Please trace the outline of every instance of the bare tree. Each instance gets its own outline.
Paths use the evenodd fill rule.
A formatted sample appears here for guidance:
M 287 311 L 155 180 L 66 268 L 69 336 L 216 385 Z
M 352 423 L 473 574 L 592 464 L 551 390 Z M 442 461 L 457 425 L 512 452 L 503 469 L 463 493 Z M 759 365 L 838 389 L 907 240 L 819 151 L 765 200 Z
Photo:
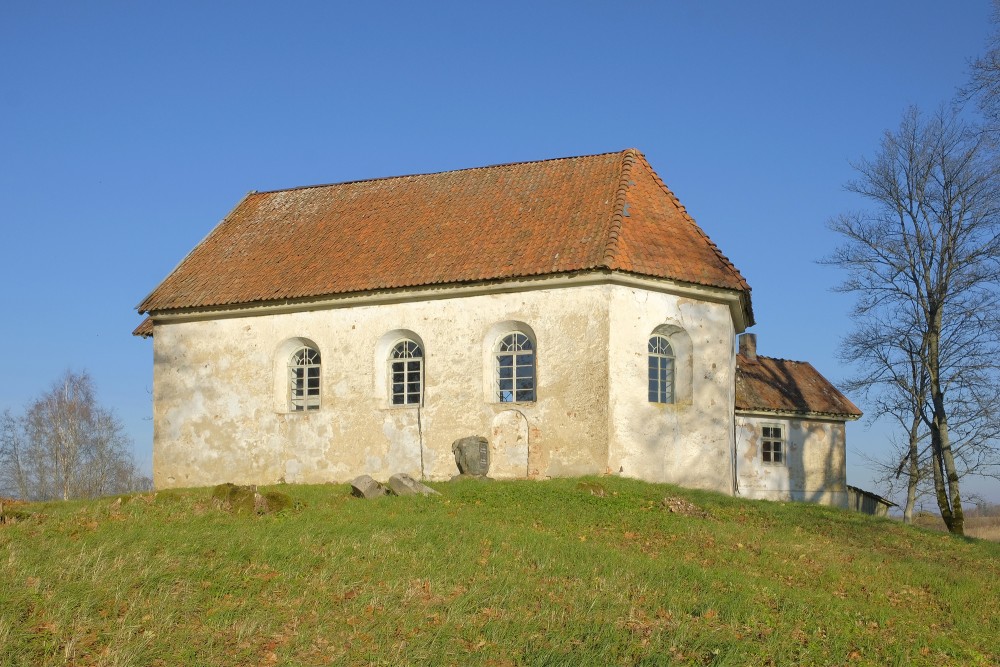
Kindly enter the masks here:
M 948 530 L 962 535 L 965 526 L 959 480 L 966 474 L 993 474 L 996 470 L 998 335 L 998 288 L 1000 284 L 1000 169 L 989 134 L 963 123 L 955 114 L 942 111 L 926 119 L 913 107 L 905 113 L 898 130 L 886 133 L 876 156 L 854 165 L 859 177 L 847 185 L 848 190 L 862 196 L 870 206 L 863 211 L 835 218 L 829 226 L 846 240 L 826 261 L 847 270 L 848 277 L 839 289 L 856 294 L 855 330 L 844 344 L 844 355 L 863 369 L 856 382 L 866 383 L 883 398 L 882 411 L 899 419 L 910 435 L 903 462 L 919 482 L 921 428 L 929 435 L 927 453 L 935 498 Z
M 116 416 L 98 404 L 92 381 L 86 373 L 67 372 L 47 392 L 29 404 L 22 415 L 12 415 L 8 410 L 0 419 L 0 489 L 30 500 L 93 497 L 148 488 L 151 484 L 137 470 L 132 455 L 132 444 Z
M 930 475 L 920 448 L 930 434 L 924 426 L 928 394 L 928 377 L 921 361 L 923 355 L 919 347 L 921 341 L 910 338 L 917 328 L 913 322 L 897 319 L 886 321 L 880 311 L 855 312 L 856 328 L 843 340 L 840 357 L 861 366 L 859 374 L 847 382 L 845 388 L 850 393 L 864 394 L 870 401 L 869 418 L 873 421 L 886 418 L 897 423 L 905 435 L 902 442 L 892 438 L 893 449 L 886 458 L 865 457 L 869 465 L 875 469 L 878 481 L 889 489 L 888 496 L 898 490 L 900 479 L 905 485 L 904 522 L 911 524 L 915 505 L 922 484 Z

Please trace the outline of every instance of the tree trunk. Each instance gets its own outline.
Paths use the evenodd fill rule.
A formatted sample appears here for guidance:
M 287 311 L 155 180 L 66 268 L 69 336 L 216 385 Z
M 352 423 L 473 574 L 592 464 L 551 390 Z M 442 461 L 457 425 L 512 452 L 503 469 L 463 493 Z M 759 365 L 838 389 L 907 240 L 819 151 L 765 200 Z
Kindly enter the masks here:
M 950 444 L 950 440 L 946 420 L 940 426 L 941 457 L 946 475 L 947 486 L 949 491 L 952 520 L 948 527 L 951 533 L 964 535 L 964 513 L 961 501 L 959 478 Z
M 940 333 L 942 329 L 941 310 L 932 310 L 932 315 L 929 319 L 932 329 L 928 338 L 928 373 L 933 410 L 933 417 L 930 424 L 932 453 L 934 464 L 934 480 L 936 497 L 942 517 L 950 533 L 964 535 L 964 518 L 960 497 L 959 480 L 950 443 L 944 393 L 941 385 L 940 372 Z
M 921 416 L 915 411 L 909 434 L 908 474 L 906 503 L 904 508 L 903 519 L 905 524 L 912 524 L 914 506 L 915 506 L 917 486 L 919 482 L 919 469 L 918 460 L 919 456 L 918 445 Z

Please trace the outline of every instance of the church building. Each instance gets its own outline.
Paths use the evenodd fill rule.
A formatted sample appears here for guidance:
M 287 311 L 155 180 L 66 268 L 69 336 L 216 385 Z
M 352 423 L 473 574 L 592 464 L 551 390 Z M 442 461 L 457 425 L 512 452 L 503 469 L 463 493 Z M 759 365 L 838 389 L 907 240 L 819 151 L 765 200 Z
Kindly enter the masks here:
M 489 476 L 500 479 L 615 474 L 757 498 L 808 500 L 846 507 L 845 422 L 860 417 L 858 409 L 807 363 L 757 356 L 750 288 L 743 276 L 701 229 L 637 149 L 621 152 L 251 193 L 137 306 L 147 316 L 134 333 L 153 339 L 154 482 L 157 488 L 201 486 L 220 483 L 345 482 L 364 473 L 382 481 L 400 471 L 425 480 L 447 480 L 458 473 L 451 443 L 466 436 L 482 435 L 489 443 Z

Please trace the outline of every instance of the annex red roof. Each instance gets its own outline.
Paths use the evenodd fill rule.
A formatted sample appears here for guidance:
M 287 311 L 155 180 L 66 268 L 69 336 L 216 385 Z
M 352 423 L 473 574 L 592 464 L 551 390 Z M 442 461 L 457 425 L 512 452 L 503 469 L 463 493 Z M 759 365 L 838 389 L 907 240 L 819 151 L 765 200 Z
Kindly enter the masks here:
M 736 388 L 736 410 L 748 411 L 783 412 L 825 415 L 853 419 L 863 416 L 861 411 L 809 363 L 759 356 L 753 361 L 740 353 L 737 357 Z
M 748 323 L 752 323 L 749 284 L 687 213 L 637 149 L 629 149 L 622 152 L 484 167 L 430 174 L 396 177 L 249 194 L 138 307 L 140 313 L 209 307 L 223 307 L 411 287 L 492 281 L 600 269 L 619 271 L 742 292 Z

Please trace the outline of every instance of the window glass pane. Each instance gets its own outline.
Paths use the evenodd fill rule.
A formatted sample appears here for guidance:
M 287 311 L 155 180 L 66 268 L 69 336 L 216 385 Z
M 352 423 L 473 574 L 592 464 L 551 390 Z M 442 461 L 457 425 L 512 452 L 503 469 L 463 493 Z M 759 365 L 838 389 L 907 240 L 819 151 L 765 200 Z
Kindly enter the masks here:
M 295 351 L 289 359 L 289 397 L 290 409 L 296 411 L 318 409 L 321 378 L 320 357 L 318 351 L 304 347 Z
M 534 400 L 534 365 L 535 361 L 532 342 L 524 333 L 513 332 L 504 336 L 498 341 L 496 358 L 497 362 L 495 371 L 498 391 L 497 396 L 501 402 Z
M 648 359 L 649 397 L 650 402 L 673 403 L 674 366 L 671 347 L 665 337 L 658 335 L 654 335 L 649 339 L 648 344 L 649 355 Z
M 420 368 L 420 361 L 408 361 L 407 364 L 407 370 L 414 373 L 419 372 Z

